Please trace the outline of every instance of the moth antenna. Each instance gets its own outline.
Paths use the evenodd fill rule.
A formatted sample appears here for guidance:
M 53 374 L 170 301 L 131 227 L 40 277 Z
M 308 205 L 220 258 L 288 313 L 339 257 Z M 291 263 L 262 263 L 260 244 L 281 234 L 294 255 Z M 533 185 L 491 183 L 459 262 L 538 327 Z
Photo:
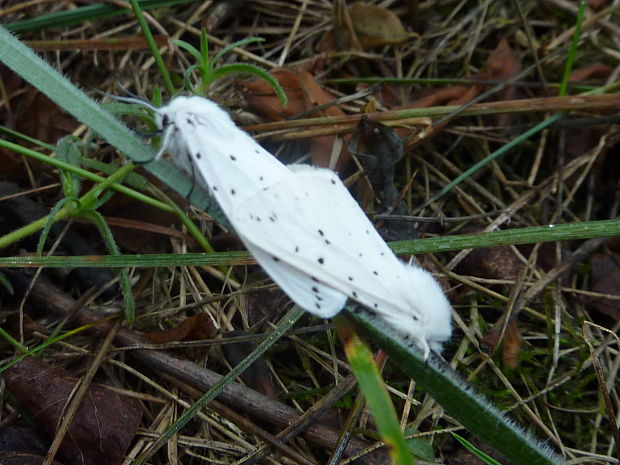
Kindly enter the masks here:
M 121 102 L 128 103 L 132 103 L 146 108 L 156 113 L 159 113 L 159 109 L 155 107 L 148 102 L 144 100 L 138 98 L 128 97 L 116 96 L 108 94 L 104 94 L 113 99 Z

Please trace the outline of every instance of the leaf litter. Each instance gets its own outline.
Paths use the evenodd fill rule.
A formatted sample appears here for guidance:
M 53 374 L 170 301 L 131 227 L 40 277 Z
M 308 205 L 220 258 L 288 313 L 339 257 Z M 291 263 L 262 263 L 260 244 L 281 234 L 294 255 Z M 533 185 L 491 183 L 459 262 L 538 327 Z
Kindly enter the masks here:
M 232 110 L 241 124 L 283 122 L 289 119 L 355 116 L 354 134 L 315 134 L 286 144 L 266 139 L 272 152 L 284 160 L 337 167 L 387 238 L 411 239 L 494 229 L 612 218 L 618 216 L 618 121 L 614 111 L 579 111 L 519 146 L 422 211 L 420 205 L 474 163 L 543 118 L 543 114 L 512 111 L 453 119 L 434 127 L 430 136 L 408 145 L 420 129 L 398 121 L 374 120 L 382 111 L 467 104 L 497 84 L 511 83 L 484 101 L 505 101 L 555 96 L 567 53 L 562 35 L 574 25 L 574 5 L 557 0 L 548 3 L 520 2 L 528 23 L 521 22 L 514 3 L 462 2 L 292 2 L 260 0 L 253 2 L 220 2 L 217 20 L 210 4 L 190 4 L 151 11 L 151 24 L 158 29 L 158 45 L 166 44 L 159 32 L 196 43 L 200 26 L 208 22 L 212 48 L 257 34 L 268 39 L 226 59 L 232 62 L 247 60 L 269 68 L 284 86 L 291 104 L 285 109 L 261 82 L 236 77 L 215 82 L 210 95 Z M 607 416 L 599 411 L 598 385 L 593 381 L 579 327 L 583 320 L 618 329 L 618 240 L 608 240 L 575 261 L 568 271 L 559 274 L 558 265 L 578 251 L 579 242 L 540 247 L 498 247 L 436 256 L 463 281 L 447 280 L 460 324 L 444 355 L 512 414 L 520 424 L 552 424 L 554 446 L 572 459 L 597 456 L 606 461 L 613 454 Z M 217 352 L 213 335 L 242 330 L 241 339 L 266 333 L 288 302 L 255 266 L 236 267 L 227 274 L 212 267 L 136 271 L 133 275 L 140 316 L 111 356 L 136 353 L 140 362 L 131 368 L 123 363 L 104 363 L 96 382 L 133 393 L 144 411 L 140 425 L 144 432 L 158 431 L 174 419 L 176 410 L 196 394 L 189 388 L 226 370 L 225 359 L 237 360 L 235 349 Z M 156 456 L 153 463 L 183 460 L 234 462 L 254 452 L 264 431 L 278 432 L 307 409 L 325 401 L 326 412 L 291 449 L 278 453 L 321 463 L 335 445 L 338 421 L 347 413 L 348 393 L 329 400 L 325 394 L 348 371 L 321 322 L 307 318 L 302 329 L 272 349 L 259 374 L 268 397 L 240 384 L 226 398 L 229 407 L 251 418 L 248 423 L 226 418 L 225 408 L 209 407 L 169 445 L 170 453 Z M 162 84 L 150 54 L 135 47 L 140 41 L 132 16 L 119 16 L 41 32 L 22 32 L 23 40 L 46 40 L 45 48 L 58 46 L 44 56 L 83 88 L 119 94 L 118 82 L 140 96 L 151 97 L 151 89 Z M 0 114 L 8 127 L 51 144 L 71 131 L 83 136 L 83 129 L 3 67 L 0 71 L 4 92 Z M 609 1 L 589 2 L 595 18 L 584 32 L 571 82 L 572 86 L 599 86 L 618 79 L 618 16 Z M 89 359 L 84 354 L 97 348 L 93 335 L 75 335 L 70 346 L 50 346 L 43 354 L 48 363 L 68 370 L 45 391 L 41 375 L 58 369 L 32 361 L 30 381 L 14 384 L 6 373 L 6 389 L 36 411 L 34 400 L 61 405 Z M 58 321 L 55 316 L 70 308 L 89 285 L 74 277 L 63 290 L 45 279 L 38 281 L 24 306 L 17 297 L 3 296 L 2 319 L 37 322 L 36 332 L 8 326 L 30 346 L 42 342 Z M 135 202 L 106 205 L 106 216 L 151 220 L 156 227 L 178 229 L 180 233 L 140 242 L 149 233 L 136 224 L 136 239 L 120 239 L 126 250 L 152 252 L 199 250 L 186 239 L 179 222 L 166 215 L 145 216 Z M 35 190 L 58 182 L 54 171 L 4 150 L 0 152 L 1 179 L 16 184 L 46 210 L 63 194 L 58 190 Z M 120 451 L 103 453 L 113 464 L 124 454 L 135 457 L 148 446 L 143 437 L 135 437 L 136 402 L 104 390 L 84 407 L 105 411 L 102 427 L 115 428 L 119 409 L 133 416 Z M 407 393 L 408 381 L 388 362 L 384 376 L 393 390 L 399 411 L 408 412 L 402 423 L 419 425 L 424 432 L 455 426 L 440 408 L 418 408 Z M 3 3 L 3 24 L 38 16 L 66 7 L 62 2 L 28 5 L 14 0 Z M 221 250 L 236 250 L 240 246 L 205 214 L 188 208 L 189 213 Z M 534 295 L 490 347 L 502 349 L 485 355 L 480 344 L 532 288 Z M 615 371 L 609 335 L 601 331 L 594 336 L 600 350 L 598 359 L 612 382 Z M 120 299 L 107 296 L 90 302 L 73 318 L 119 310 Z M 168 46 L 163 56 L 180 83 L 190 60 Z M 91 225 L 79 223 L 69 229 L 94 245 L 96 255 L 106 253 Z M 442 434 L 434 449 L 446 462 L 457 455 L 451 438 Z M 410 78 L 410 82 L 373 88 L 357 78 Z M 175 359 L 165 353 L 127 348 L 134 343 L 146 348 L 177 342 Z M 109 163 L 119 158 L 102 144 L 87 155 Z M 39 431 L 52 437 L 57 416 L 39 422 Z M 356 437 L 347 454 L 363 449 L 369 442 Z M 1 200 L 7 216 L 24 209 Z M 164 338 L 148 342 L 137 335 L 150 332 Z M 469 79 L 471 83 L 437 83 L 436 79 Z M 365 125 L 379 129 L 366 141 Z M 546 283 L 544 276 L 558 269 L 558 278 Z M 60 240 L 61 254 L 72 250 Z M 107 36 L 118 40 L 106 49 Z M 384 456 L 370 456 L 367 460 L 380 462 Z M 329 83 L 346 77 L 348 84 Z M 5 346 L 5 360 L 13 353 Z

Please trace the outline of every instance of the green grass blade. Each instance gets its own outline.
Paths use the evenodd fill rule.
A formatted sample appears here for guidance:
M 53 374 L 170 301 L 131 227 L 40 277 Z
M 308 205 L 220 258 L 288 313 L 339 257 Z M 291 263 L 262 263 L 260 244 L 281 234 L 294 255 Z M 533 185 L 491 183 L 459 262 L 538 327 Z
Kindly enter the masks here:
M 108 225 L 102 215 L 95 210 L 87 211 L 84 216 L 90 220 L 97 228 L 105 244 L 107 249 L 112 256 L 122 256 L 121 252 L 117 245 L 113 235 Z M 133 296 L 133 292 L 130 280 L 126 268 L 119 269 L 119 280 L 121 291 L 123 296 L 125 321 L 131 326 L 135 319 L 135 301 Z
M 401 255 L 443 252 L 473 248 L 546 242 L 620 236 L 620 219 L 616 219 L 514 229 L 467 235 L 456 235 L 388 243 L 395 253 Z M 125 255 L 121 257 L 105 256 L 92 256 L 10 257 L 0 257 L 0 267 L 111 267 L 142 267 L 247 265 L 253 262 L 249 254 L 243 250 L 238 252 L 167 254 Z M 0 247 L 4 246 L 0 239 Z
M 338 315 L 334 318 L 338 332 L 343 343 L 344 349 L 352 369 L 369 407 L 382 439 L 386 445 L 392 461 L 397 465 L 413 465 L 415 461 L 407 443 L 401 431 L 397 415 L 370 350 L 351 329 L 347 319 Z
M 147 22 L 142 12 L 142 9 L 138 0 L 129 0 L 140 27 L 159 70 L 165 85 L 170 95 L 174 95 L 176 91 L 167 68 L 161 55 L 159 49 L 151 32 Z
M 459 442 L 469 451 L 478 458 L 485 463 L 489 465 L 503 465 L 476 447 L 464 438 L 456 433 L 452 432 L 451 435 Z
M 569 80 L 571 75 L 581 33 L 582 25 L 585 18 L 585 14 L 587 5 L 587 0 L 581 0 L 580 3 L 570 47 L 568 51 L 568 55 L 563 72 L 563 76 L 558 93 L 559 96 L 563 96 L 567 95 Z
M 562 458 L 556 455 L 549 447 L 544 445 L 499 412 L 489 401 L 469 387 L 469 383 L 461 378 L 459 374 L 452 371 L 450 367 L 432 357 L 425 362 L 418 351 L 407 347 L 407 343 L 393 334 L 393 330 L 376 320 L 370 320 L 367 316 L 355 314 L 352 308 L 347 307 L 347 316 L 357 324 L 363 333 L 390 355 L 390 359 L 395 363 L 409 376 L 415 380 L 417 386 L 427 392 L 454 418 L 462 424 L 470 432 L 518 465 L 552 465 L 565 464 Z
M 101 2 L 93 5 L 81 6 L 75 9 L 62 11 L 44 15 L 28 19 L 5 24 L 4 27 L 11 32 L 18 32 L 31 31 L 56 27 L 61 27 L 115 16 L 123 14 L 131 14 L 130 10 L 113 5 Z M 148 10 L 181 4 L 194 2 L 197 0 L 144 0 L 139 3 L 143 10 Z
M 250 38 L 243 39 L 230 44 L 224 47 L 218 52 L 217 52 L 212 61 L 212 65 L 214 65 L 226 54 L 233 49 L 237 47 L 242 47 L 248 44 L 253 43 L 263 42 L 266 40 L 261 37 L 248 37 Z

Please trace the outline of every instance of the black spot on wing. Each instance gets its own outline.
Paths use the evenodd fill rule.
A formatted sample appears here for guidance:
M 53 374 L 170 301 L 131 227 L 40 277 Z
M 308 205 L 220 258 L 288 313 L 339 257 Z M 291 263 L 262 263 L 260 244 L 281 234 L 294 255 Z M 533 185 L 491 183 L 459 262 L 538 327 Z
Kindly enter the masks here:
M 230 191 L 231 195 L 234 195 L 232 196 L 236 195 L 236 193 L 235 189 L 231 189 Z
M 272 258 L 274 262 L 278 262 L 281 260 L 277 257 L 273 256 Z
M 230 158 L 232 161 L 236 161 L 237 160 L 236 157 L 232 154 L 230 154 Z
M 196 159 L 201 159 L 202 156 L 200 152 L 197 152 L 195 156 Z
M 379 273 L 375 270 L 373 270 L 373 274 L 377 276 L 378 276 Z
M 317 260 L 319 264 L 324 264 L 325 261 L 323 257 L 319 257 Z

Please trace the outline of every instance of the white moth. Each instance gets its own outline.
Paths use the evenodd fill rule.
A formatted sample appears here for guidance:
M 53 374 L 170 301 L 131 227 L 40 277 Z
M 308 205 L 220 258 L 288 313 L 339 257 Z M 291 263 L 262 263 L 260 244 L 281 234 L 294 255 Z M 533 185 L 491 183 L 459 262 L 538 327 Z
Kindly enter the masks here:
M 451 312 L 450 305 L 437 281 L 426 271 L 416 266 L 405 264 L 397 258 L 379 235 L 365 214 L 333 171 L 301 165 L 285 166 L 234 124 L 228 114 L 212 101 L 199 97 L 177 97 L 168 105 L 156 110 L 158 125 L 164 135 L 162 151 L 171 153 L 179 165 L 205 185 L 215 198 L 247 248 L 261 266 L 295 303 L 309 312 L 326 319 L 341 311 L 348 297 L 359 302 L 421 348 L 427 357 L 430 349 L 440 352 L 441 346 L 451 335 Z

